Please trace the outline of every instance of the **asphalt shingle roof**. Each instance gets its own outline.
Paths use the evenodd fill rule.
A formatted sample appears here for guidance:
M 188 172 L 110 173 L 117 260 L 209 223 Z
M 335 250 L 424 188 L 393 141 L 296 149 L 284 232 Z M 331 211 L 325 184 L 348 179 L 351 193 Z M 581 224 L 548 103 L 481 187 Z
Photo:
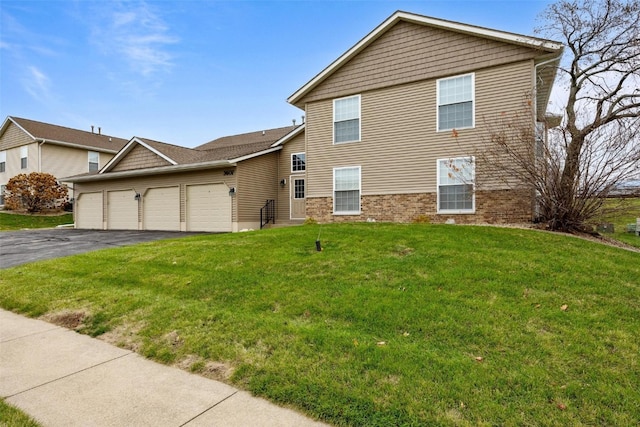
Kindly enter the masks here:
M 62 142 L 85 146 L 88 148 L 94 148 L 114 151 L 118 151 L 127 144 L 128 140 L 108 135 L 89 132 L 36 121 L 17 117 L 10 116 L 12 120 L 35 138 L 42 139 L 53 142 Z
M 166 143 L 139 137 L 136 138 L 180 164 L 189 164 L 213 161 L 218 160 L 229 160 L 242 157 L 269 149 L 273 143 L 277 141 L 295 129 L 296 126 L 285 127 L 230 136 L 219 138 L 206 143 L 194 148 L 188 148 Z

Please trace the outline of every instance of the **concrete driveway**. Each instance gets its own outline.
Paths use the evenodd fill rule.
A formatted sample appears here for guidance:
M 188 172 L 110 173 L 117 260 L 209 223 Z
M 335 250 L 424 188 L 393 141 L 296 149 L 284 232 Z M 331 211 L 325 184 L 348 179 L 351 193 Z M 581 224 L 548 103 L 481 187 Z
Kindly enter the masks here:
M 7 268 L 31 262 L 67 256 L 106 248 L 123 246 L 164 239 L 179 238 L 202 233 L 190 233 L 163 231 L 108 231 L 65 229 L 41 229 L 0 233 L 0 268 Z

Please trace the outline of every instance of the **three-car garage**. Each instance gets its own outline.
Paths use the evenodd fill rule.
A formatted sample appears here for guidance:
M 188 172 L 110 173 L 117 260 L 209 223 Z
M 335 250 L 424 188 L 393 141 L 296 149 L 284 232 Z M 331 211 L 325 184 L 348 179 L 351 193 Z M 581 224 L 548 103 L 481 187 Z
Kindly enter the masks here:
M 177 185 L 161 186 L 144 188 L 134 181 L 130 187 L 110 190 L 80 192 L 74 204 L 76 228 L 89 229 L 128 230 L 194 231 L 203 232 L 232 232 L 233 197 L 229 194 L 230 186 L 225 182 L 211 183 L 185 183 Z

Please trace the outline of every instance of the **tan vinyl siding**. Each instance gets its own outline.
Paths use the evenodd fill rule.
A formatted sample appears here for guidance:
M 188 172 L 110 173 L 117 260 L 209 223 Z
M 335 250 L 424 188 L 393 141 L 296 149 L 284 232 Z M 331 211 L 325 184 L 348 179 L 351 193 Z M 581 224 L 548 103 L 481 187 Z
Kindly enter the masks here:
M 42 171 L 52 174 L 57 177 L 65 177 L 87 173 L 89 172 L 88 154 L 89 150 L 85 149 L 81 149 L 49 144 L 45 144 L 41 146 L 42 166 Z M 114 155 L 101 152 L 99 154 L 99 168 L 105 165 Z
M 481 70 L 475 73 L 475 128 L 460 130 L 457 138 L 452 137 L 452 131 L 436 132 L 436 79 L 428 80 L 362 93 L 361 131 L 361 142 L 332 145 L 332 100 L 321 101 L 307 105 L 307 197 L 323 197 L 332 196 L 334 167 L 362 166 L 362 195 L 436 192 L 436 159 L 473 155 L 486 137 L 486 121 L 504 111 L 508 112 L 521 108 L 524 94 L 532 88 L 533 61 L 524 61 L 517 63 Z
M 113 167 L 112 171 L 121 171 L 139 169 L 163 166 L 167 166 L 171 164 L 166 160 L 149 150 L 143 146 L 138 144 L 122 159 Z
M 74 186 L 77 194 L 85 192 L 106 191 L 126 190 L 130 189 L 143 195 L 149 188 L 168 187 L 180 185 L 180 222 L 186 224 L 186 212 L 185 208 L 186 202 L 186 186 L 196 184 L 223 183 L 230 188 L 236 186 L 236 175 L 224 176 L 223 169 L 212 169 L 208 170 L 189 172 L 148 176 L 81 183 L 75 183 Z M 235 201 L 232 204 L 232 220 L 237 222 L 237 211 Z M 104 214 L 107 219 L 106 199 L 105 201 Z M 142 211 L 138 211 L 141 218 L 142 216 Z M 224 170 L 232 170 L 232 167 Z
M 19 146 L 5 150 L 6 154 L 5 171 L 6 172 L 0 173 L 0 184 L 4 185 L 13 177 L 19 174 L 27 174 L 38 171 L 38 143 L 31 143 L 31 144 Z M 27 160 L 27 169 L 21 169 L 21 150 L 24 146 L 28 147 Z
M 278 183 L 278 194 L 276 202 L 277 215 L 277 219 L 286 220 L 290 219 L 290 189 L 292 184 L 290 179 L 292 175 L 304 177 L 306 173 L 302 172 L 291 173 L 291 155 L 294 153 L 301 153 L 305 152 L 305 134 L 304 132 L 285 144 L 283 148 L 278 154 L 278 176 L 277 180 L 279 184 L 281 179 L 286 179 L 286 185 L 282 188 Z
M 245 160 L 238 164 L 237 169 L 237 192 L 236 197 L 238 205 L 238 222 L 258 222 L 260 217 L 260 209 L 264 206 L 267 199 L 276 199 L 277 195 L 277 184 L 279 180 L 277 173 L 277 157 L 276 152 Z
M 446 30 L 401 21 L 348 62 L 297 103 L 299 105 L 323 99 L 333 98 L 384 87 L 451 75 L 460 74 L 474 70 L 530 59 L 540 54 L 537 50 L 497 41 L 486 39 Z
M 6 130 L 0 137 L 0 151 L 6 150 L 33 142 L 33 139 L 29 137 L 26 133 L 13 123 L 9 123 Z

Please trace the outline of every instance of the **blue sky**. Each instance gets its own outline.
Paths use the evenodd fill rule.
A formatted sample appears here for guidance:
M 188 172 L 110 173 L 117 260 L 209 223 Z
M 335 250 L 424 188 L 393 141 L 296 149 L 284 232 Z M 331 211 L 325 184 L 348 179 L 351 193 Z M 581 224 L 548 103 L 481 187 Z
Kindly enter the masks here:
M 397 10 L 405 11 L 523 34 L 533 35 L 536 19 L 549 2 L 545 0 L 471 1 L 188 1 L 0 1 L 0 117 L 11 115 L 87 130 L 93 125 L 102 127 L 103 133 L 126 138 L 139 136 L 185 146 L 192 147 L 222 136 L 290 125 L 294 117 L 299 123 L 304 112 L 286 103 L 288 97 Z

